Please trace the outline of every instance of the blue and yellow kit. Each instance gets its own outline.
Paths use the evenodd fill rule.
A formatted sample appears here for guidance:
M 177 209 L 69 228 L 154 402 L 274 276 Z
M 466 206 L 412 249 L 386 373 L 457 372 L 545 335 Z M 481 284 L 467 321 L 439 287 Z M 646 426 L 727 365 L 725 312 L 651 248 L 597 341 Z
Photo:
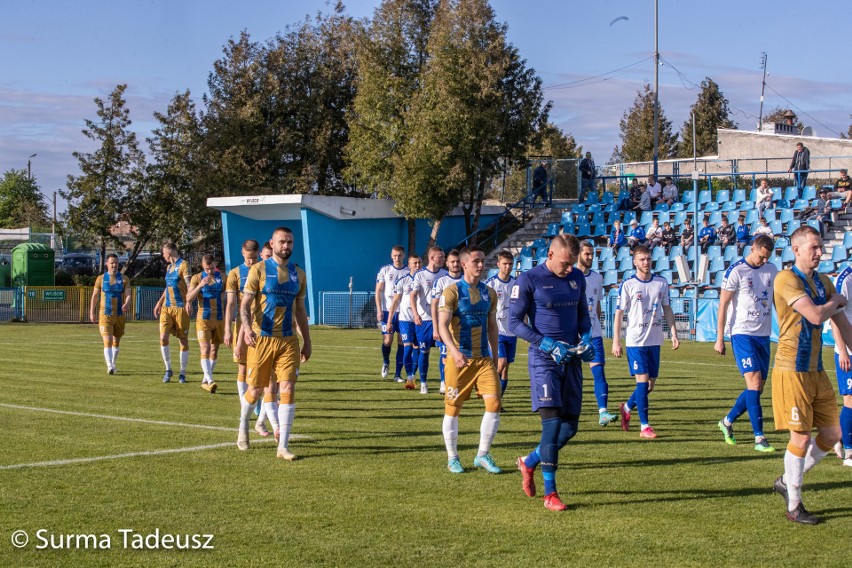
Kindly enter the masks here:
M 219 344 L 223 341 L 224 333 L 224 314 L 223 297 L 224 283 L 220 271 L 216 270 L 211 273 L 204 271 L 192 277 L 189 288 L 194 289 L 209 276 L 213 276 L 213 283 L 204 285 L 197 298 L 197 308 L 196 329 L 199 342 Z
M 178 259 L 167 268 L 166 275 L 165 301 L 160 314 L 160 334 L 168 333 L 182 339 L 187 337 L 189 326 L 189 316 L 185 310 L 185 302 L 187 291 L 187 284 L 186 280 L 190 275 L 188 263 L 182 259 Z
M 119 338 L 123 336 L 126 318 L 122 308 L 125 292 L 130 287 L 129 280 L 120 273 L 112 276 L 107 272 L 98 276 L 94 285 L 95 291 L 99 291 L 99 327 L 101 335 L 109 335 Z

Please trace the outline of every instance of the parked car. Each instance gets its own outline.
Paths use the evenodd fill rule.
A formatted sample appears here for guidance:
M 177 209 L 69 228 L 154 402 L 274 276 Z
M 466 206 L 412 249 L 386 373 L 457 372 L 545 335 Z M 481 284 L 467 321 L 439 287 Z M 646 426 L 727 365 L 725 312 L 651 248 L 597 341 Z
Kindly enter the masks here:
M 80 253 L 70 253 L 64 255 L 59 266 L 59 270 L 71 275 L 95 275 L 98 271 L 98 264 L 95 256 L 90 254 Z

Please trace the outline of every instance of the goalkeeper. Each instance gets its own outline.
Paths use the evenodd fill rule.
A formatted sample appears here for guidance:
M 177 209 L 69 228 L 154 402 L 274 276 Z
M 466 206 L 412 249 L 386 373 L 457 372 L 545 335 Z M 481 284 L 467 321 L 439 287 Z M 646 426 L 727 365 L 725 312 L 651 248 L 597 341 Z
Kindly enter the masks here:
M 596 355 L 590 339 L 591 324 L 585 296 L 586 283 L 582 271 L 573 267 L 578 259 L 580 245 L 576 236 L 563 234 L 555 237 L 551 243 L 546 261 L 519 276 L 510 294 L 509 309 L 509 330 L 529 342 L 529 364 L 532 410 L 540 414 L 542 429 L 540 445 L 527 456 L 518 458 L 517 465 L 523 476 L 523 490 L 530 497 L 535 496 L 534 470 L 541 463 L 545 488 L 544 505 L 548 510 L 559 511 L 568 509 L 557 493 L 555 481 L 559 450 L 577 433 L 582 400 L 582 372 L 581 361 L 591 361 Z

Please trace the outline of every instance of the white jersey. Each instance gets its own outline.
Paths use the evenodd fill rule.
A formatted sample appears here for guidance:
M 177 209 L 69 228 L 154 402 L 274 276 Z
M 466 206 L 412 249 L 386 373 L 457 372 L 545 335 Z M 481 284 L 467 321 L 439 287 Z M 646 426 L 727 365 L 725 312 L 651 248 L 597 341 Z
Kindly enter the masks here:
M 432 321 L 431 310 L 432 289 L 436 280 L 442 276 L 448 274 L 446 270 L 442 268 L 433 273 L 428 268 L 424 268 L 415 273 L 412 292 L 416 294 L 416 305 L 418 314 L 423 321 Z
M 836 278 L 835 283 L 835 287 L 838 293 L 844 296 L 848 301 L 852 296 L 852 268 L 846 267 Z M 848 302 L 844 310 L 846 317 L 852 321 L 852 307 Z M 847 345 L 847 352 L 852 356 L 852 348 Z M 835 353 L 839 353 L 839 349 L 835 346 Z
M 400 277 L 395 283 L 393 289 L 395 295 L 401 295 L 399 310 L 399 321 L 410 322 L 414 320 L 409 298 L 413 288 L 414 280 L 412 274 L 408 273 Z
M 602 337 L 602 332 L 600 319 L 598 316 L 598 307 L 602 299 L 603 289 L 603 278 L 601 274 L 591 269 L 587 274 L 584 273 L 586 281 L 586 297 L 589 315 L 591 320 L 591 337 L 595 338 Z
M 514 285 L 516 279 L 510 275 L 508 280 L 504 281 L 499 278 L 498 274 L 488 279 L 484 284 L 494 290 L 497 296 L 497 305 L 496 316 L 499 335 L 510 337 L 514 337 L 516 335 L 508 329 L 508 309 L 511 290 Z
M 381 311 L 387 311 L 392 304 L 394 292 L 394 286 L 397 280 L 403 276 L 409 273 L 409 269 L 405 266 L 398 268 L 391 264 L 387 264 L 380 269 L 377 275 L 376 282 L 384 282 L 383 294 L 381 300 Z
M 733 293 L 731 302 L 728 308 L 725 334 L 729 336 L 742 334 L 751 336 L 764 337 L 770 336 L 772 323 L 771 313 L 773 301 L 773 284 L 778 271 L 774 264 L 768 262 L 759 267 L 755 267 L 747 263 L 744 257 L 730 265 L 725 274 L 721 289 Z
M 436 298 L 440 298 L 444 290 L 450 286 L 459 282 L 462 277 L 462 273 L 459 273 L 458 277 L 453 277 L 447 272 L 446 274 L 436 279 L 432 287 L 430 299 L 430 302 Z
M 626 332 L 626 347 L 661 346 L 664 340 L 662 327 L 663 313 L 663 306 L 669 306 L 669 296 L 668 283 L 664 278 L 652 274 L 650 279 L 646 281 L 640 279 L 635 275 L 629 278 L 622 283 L 619 291 L 617 309 L 622 310 L 626 313 L 628 321 Z

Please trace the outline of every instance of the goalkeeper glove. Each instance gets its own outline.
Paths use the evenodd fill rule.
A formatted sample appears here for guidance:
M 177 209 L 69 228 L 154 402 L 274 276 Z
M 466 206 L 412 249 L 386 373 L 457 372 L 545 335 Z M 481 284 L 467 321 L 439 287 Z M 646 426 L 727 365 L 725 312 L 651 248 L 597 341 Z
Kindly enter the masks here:
M 583 362 L 590 362 L 594 360 L 596 355 L 596 350 L 591 341 L 590 333 L 585 333 L 582 337 L 580 342 L 577 347 L 577 355 Z
M 557 364 L 561 364 L 567 361 L 571 356 L 571 346 L 564 342 L 547 337 L 544 337 L 539 344 L 539 349 L 550 355 Z

